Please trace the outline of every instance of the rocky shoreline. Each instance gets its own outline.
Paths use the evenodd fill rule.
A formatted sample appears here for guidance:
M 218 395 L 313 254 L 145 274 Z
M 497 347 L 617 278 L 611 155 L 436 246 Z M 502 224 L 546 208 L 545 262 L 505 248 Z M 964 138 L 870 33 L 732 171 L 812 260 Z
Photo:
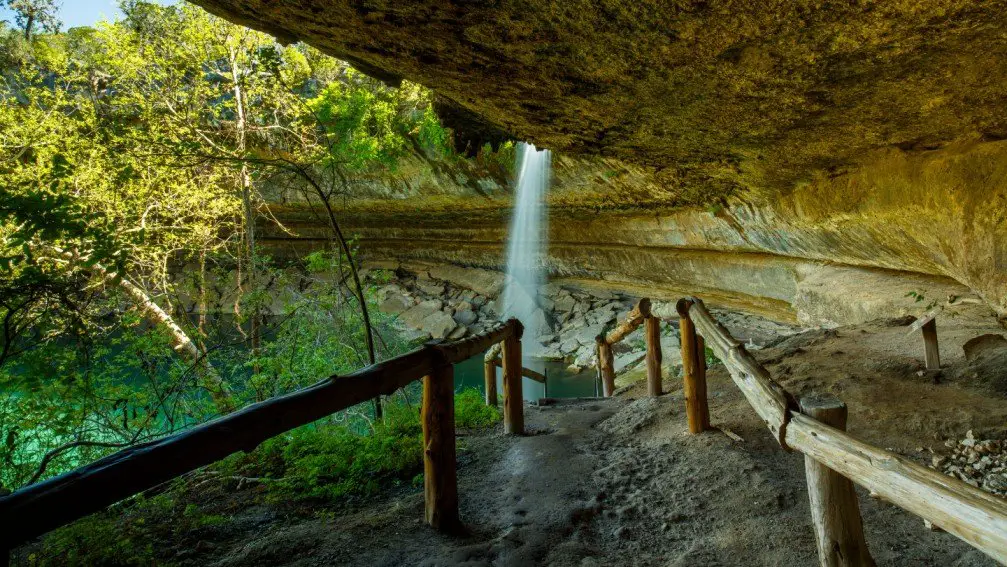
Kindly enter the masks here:
M 483 269 L 441 265 L 374 263 L 367 266 L 369 281 L 381 284 L 378 293 L 381 312 L 397 316 L 407 338 L 415 340 L 432 339 L 458 339 L 481 332 L 503 318 L 502 293 L 506 278 L 505 274 Z M 639 298 L 628 294 L 603 290 L 589 289 L 563 282 L 551 282 L 544 287 L 533 321 L 525 333 L 525 349 L 537 357 L 568 362 L 573 373 L 596 366 L 595 337 L 611 328 L 632 309 Z M 756 348 L 799 331 L 797 328 L 733 312 L 719 312 L 727 325 L 735 328 L 739 336 Z M 663 320 L 661 345 L 664 365 L 674 371 L 681 363 L 677 316 L 673 302 L 653 301 L 653 313 Z M 646 350 L 642 326 L 614 346 L 616 371 L 621 372 L 642 362 Z

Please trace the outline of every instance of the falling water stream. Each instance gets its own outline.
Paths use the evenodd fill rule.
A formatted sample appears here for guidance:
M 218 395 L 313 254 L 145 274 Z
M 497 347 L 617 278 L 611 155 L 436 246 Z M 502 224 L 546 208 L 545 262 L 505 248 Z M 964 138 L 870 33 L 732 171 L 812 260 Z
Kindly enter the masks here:
M 504 316 L 518 318 L 526 328 L 525 357 L 535 356 L 534 347 L 538 346 L 537 336 L 542 325 L 543 312 L 540 308 L 539 293 L 545 282 L 543 254 L 547 238 L 544 199 L 550 180 L 551 154 L 549 150 L 538 150 L 533 144 L 521 143 L 518 149 L 518 176 L 514 210 L 509 233 L 507 264 L 507 277 L 504 293 Z
M 573 372 L 567 369 L 567 363 L 561 360 L 547 360 L 540 357 L 542 348 L 537 338 L 545 323 L 545 316 L 541 307 L 540 294 L 545 281 L 545 254 L 547 250 L 547 222 L 545 198 L 550 183 L 551 153 L 547 150 L 538 150 L 534 145 L 523 143 L 518 146 L 516 193 L 507 249 L 506 282 L 503 294 L 503 316 L 518 318 L 526 328 L 522 344 L 523 366 L 548 375 L 548 389 L 541 384 L 526 378 L 522 381 L 525 400 L 536 400 L 542 397 L 581 397 L 594 395 L 594 381 L 592 372 Z M 483 388 L 483 360 L 480 354 L 455 366 L 456 386 Z M 498 391 L 502 391 L 501 375 L 498 368 Z

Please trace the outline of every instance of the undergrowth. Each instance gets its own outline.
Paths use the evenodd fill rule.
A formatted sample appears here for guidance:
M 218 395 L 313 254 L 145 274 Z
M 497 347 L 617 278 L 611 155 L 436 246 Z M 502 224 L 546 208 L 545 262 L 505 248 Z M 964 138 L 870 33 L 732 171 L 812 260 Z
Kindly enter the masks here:
M 359 501 L 389 487 L 408 485 L 422 486 L 422 428 L 418 406 L 396 401 L 385 405 L 384 420 L 365 431 L 353 420 L 308 425 L 271 439 L 253 451 L 232 456 L 209 468 L 210 473 L 224 479 L 249 479 L 248 485 L 259 486 L 267 499 L 277 503 L 295 501 L 311 507 Z M 230 522 L 230 516 L 208 512 L 192 498 L 199 499 L 203 491 L 178 479 L 173 490 L 151 498 L 136 497 L 129 504 L 85 518 L 51 533 L 38 545 L 26 547 L 14 556 L 16 565 L 44 566 L 55 565 L 170 565 L 177 550 L 155 549 L 155 542 L 172 542 L 182 548 L 185 540 L 210 535 Z M 500 420 L 500 410 L 484 405 L 481 393 L 473 388 L 455 394 L 455 420 L 457 429 L 476 429 L 490 427 Z

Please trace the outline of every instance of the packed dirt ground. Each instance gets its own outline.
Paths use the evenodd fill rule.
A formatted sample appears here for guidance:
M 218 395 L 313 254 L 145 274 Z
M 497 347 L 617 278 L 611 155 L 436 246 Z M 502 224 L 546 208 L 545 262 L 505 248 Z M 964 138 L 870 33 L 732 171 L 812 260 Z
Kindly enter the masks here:
M 647 398 L 641 369 L 619 377 L 625 385 L 614 399 L 573 400 L 525 407 L 529 435 L 505 437 L 500 429 L 460 437 L 459 474 L 461 516 L 469 532 L 459 536 L 439 535 L 423 524 L 423 490 L 413 487 L 390 488 L 377 498 L 326 509 L 265 502 L 260 487 L 214 481 L 185 496 L 209 513 L 228 516 L 229 522 L 187 530 L 170 539 L 136 543 L 155 546 L 155 555 L 180 565 L 218 566 L 425 565 L 433 566 L 754 565 L 804 566 L 817 564 L 801 455 L 781 450 L 719 364 L 708 371 L 709 402 L 714 430 L 698 435 L 688 435 L 680 380 L 674 368 L 665 368 L 664 397 Z M 831 392 L 849 404 L 849 432 L 927 464 L 952 451 L 946 440 L 1005 438 L 1006 409 L 1004 372 L 1005 344 L 991 337 L 971 344 L 967 358 L 963 345 L 980 334 L 1005 334 L 998 322 L 977 304 L 948 309 L 937 319 L 944 368 L 939 374 L 923 372 L 921 336 L 907 334 L 910 319 L 880 320 L 861 325 L 782 336 L 754 354 L 791 393 Z M 949 534 L 924 528 L 923 520 L 858 490 L 869 548 L 879 565 L 986 566 L 996 562 Z M 738 316 L 727 324 L 740 336 L 753 319 Z

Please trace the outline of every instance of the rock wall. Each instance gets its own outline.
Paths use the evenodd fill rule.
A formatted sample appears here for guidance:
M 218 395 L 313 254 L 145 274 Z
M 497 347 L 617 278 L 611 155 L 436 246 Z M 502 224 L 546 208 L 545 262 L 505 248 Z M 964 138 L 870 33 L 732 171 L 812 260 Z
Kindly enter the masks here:
M 895 151 L 878 152 L 852 173 L 832 176 L 821 174 L 779 196 L 732 197 L 707 208 L 683 205 L 663 190 L 646 168 L 609 160 L 561 157 L 556 163 L 550 203 L 548 267 L 552 279 L 577 280 L 597 288 L 671 300 L 686 294 L 700 294 L 719 304 L 803 324 L 843 324 L 912 312 L 913 302 L 905 297 L 910 290 L 932 297 L 976 295 L 1002 316 L 1007 310 L 1007 142 L 965 143 L 924 153 Z M 430 189 L 421 182 L 391 198 L 372 192 L 350 201 L 340 214 L 349 232 L 359 235 L 362 253 L 370 260 L 414 261 L 502 270 L 511 192 L 505 180 L 496 180 L 492 195 L 475 194 L 468 185 L 491 186 L 469 170 L 464 186 L 450 176 L 432 176 L 438 183 Z M 308 204 L 287 198 L 274 212 L 298 235 L 273 238 L 276 249 L 296 254 L 321 245 L 327 230 L 313 218 Z
M 347 0 L 195 0 L 199 4 L 234 21 L 262 29 L 286 41 L 303 40 L 392 84 L 405 77 L 434 89 L 443 103 L 564 156 L 557 163 L 548 265 L 553 276 L 589 279 L 614 288 L 643 290 L 647 295 L 701 293 L 727 303 L 791 319 L 857 319 L 894 300 L 903 287 L 922 285 L 953 294 L 973 292 L 1003 316 L 1007 310 L 1007 70 L 1007 5 L 1004 0 L 901 1 L 832 3 L 740 2 L 735 0 L 604 2 L 561 0 L 506 0 L 498 2 L 355 2 Z M 370 258 L 420 259 L 448 264 L 499 268 L 509 202 L 505 175 L 486 176 L 463 166 L 426 164 L 430 170 L 372 180 L 341 213 Z M 295 225 L 309 216 L 292 201 L 280 214 Z M 298 238 L 319 238 L 318 228 L 305 221 L 297 229 Z M 808 303 L 831 294 L 839 310 Z

